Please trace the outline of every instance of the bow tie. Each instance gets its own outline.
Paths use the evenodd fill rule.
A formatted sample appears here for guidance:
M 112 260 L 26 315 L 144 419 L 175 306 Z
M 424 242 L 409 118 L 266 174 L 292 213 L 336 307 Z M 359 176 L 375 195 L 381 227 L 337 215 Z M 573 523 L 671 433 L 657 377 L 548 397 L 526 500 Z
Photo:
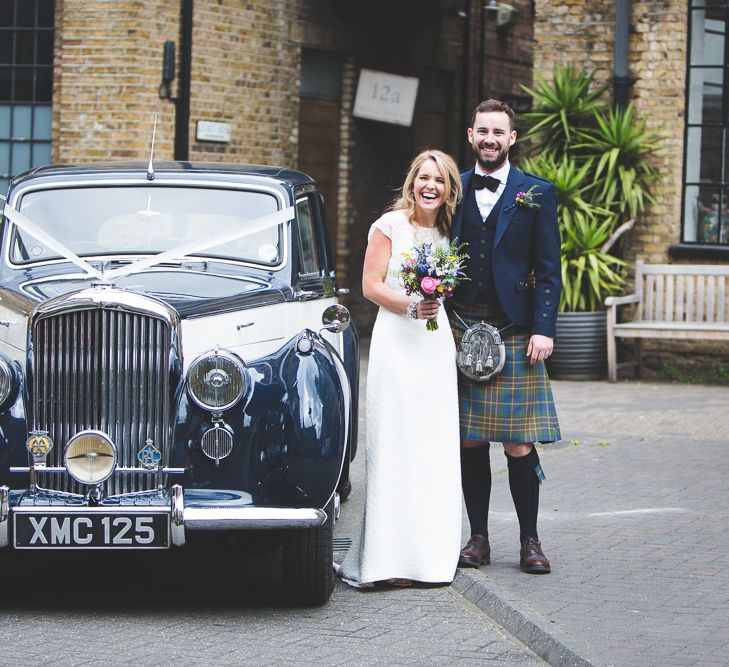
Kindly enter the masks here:
M 476 190 L 482 190 L 484 187 L 488 189 L 492 192 L 496 192 L 497 189 L 501 182 L 500 180 L 491 176 L 485 176 L 474 173 L 471 179 L 471 185 Z

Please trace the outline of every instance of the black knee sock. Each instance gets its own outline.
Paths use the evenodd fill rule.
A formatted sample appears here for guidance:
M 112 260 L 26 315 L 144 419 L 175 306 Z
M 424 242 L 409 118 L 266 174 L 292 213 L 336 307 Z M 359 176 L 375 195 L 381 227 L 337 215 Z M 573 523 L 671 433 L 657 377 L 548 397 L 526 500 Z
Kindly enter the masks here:
M 488 535 L 488 517 L 491 488 L 491 474 L 489 450 L 488 446 L 480 447 L 461 447 L 461 473 L 464 498 L 472 534 Z
M 506 454 L 507 459 L 510 490 L 519 522 L 521 543 L 530 536 L 538 539 L 537 528 L 537 519 L 539 503 L 539 479 L 537 473 L 537 469 L 539 465 L 539 455 L 534 447 L 531 452 L 525 456 L 515 457 Z

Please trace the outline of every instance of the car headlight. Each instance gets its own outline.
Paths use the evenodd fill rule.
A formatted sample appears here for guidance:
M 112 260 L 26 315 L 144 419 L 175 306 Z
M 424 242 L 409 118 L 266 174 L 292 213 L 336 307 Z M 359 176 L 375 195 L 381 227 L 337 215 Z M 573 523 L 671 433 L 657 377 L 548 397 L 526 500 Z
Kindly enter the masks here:
M 12 367 L 9 361 L 4 356 L 0 355 L 0 407 L 4 404 L 9 397 L 15 385 L 15 375 Z
M 245 393 L 247 386 L 247 376 L 243 362 L 230 354 L 217 350 L 204 354 L 198 358 L 191 364 L 187 376 L 188 389 L 191 397 L 198 405 L 207 410 L 216 411 L 226 410 L 236 404 Z
M 104 434 L 98 431 L 82 431 L 73 437 L 66 446 L 64 454 L 65 465 L 69 474 L 80 483 L 90 485 L 99 484 L 108 478 L 116 468 L 117 450 L 112 441 Z

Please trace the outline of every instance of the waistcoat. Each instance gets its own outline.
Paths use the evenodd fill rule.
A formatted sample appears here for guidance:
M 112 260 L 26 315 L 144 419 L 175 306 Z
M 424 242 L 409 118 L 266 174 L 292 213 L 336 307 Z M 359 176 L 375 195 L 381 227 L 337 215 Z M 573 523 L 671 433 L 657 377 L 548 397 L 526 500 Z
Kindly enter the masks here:
M 458 301 L 469 304 L 477 302 L 486 303 L 490 305 L 499 305 L 493 278 L 492 258 L 496 224 L 500 207 L 500 199 L 493 207 L 486 220 L 482 219 L 477 203 L 474 190 L 470 189 L 464 204 L 462 223 L 462 235 L 459 241 L 469 243 L 465 250 L 469 257 L 465 271 L 466 276 L 470 279 L 461 283 L 457 292 Z

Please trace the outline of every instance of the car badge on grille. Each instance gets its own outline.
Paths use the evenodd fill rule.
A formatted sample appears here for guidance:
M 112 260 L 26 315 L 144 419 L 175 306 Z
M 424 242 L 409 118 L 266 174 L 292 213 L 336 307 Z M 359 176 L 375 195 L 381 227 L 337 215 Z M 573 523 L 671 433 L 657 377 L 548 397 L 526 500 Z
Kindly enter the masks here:
M 147 440 L 145 445 L 139 452 L 137 456 L 138 459 L 144 468 L 149 469 L 154 469 L 158 467 L 158 464 L 161 458 L 161 452 L 153 445 L 152 440 Z
M 53 447 L 53 441 L 46 431 L 32 431 L 26 442 L 26 446 L 28 450 L 33 456 L 35 462 L 44 462 L 47 455 L 49 454 Z

